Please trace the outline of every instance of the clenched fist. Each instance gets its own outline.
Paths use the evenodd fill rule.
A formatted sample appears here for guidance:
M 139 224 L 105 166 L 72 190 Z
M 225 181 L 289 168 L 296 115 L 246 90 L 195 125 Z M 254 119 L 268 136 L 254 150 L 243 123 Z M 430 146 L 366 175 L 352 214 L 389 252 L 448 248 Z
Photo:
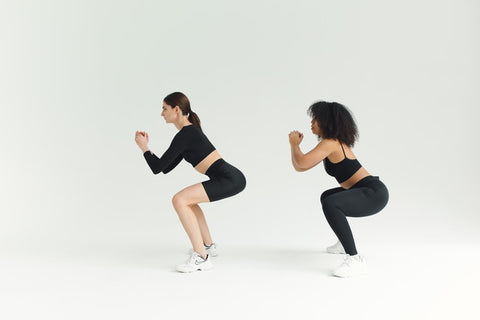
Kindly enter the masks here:
M 149 138 L 148 133 L 147 133 L 143 131 L 136 131 L 135 136 L 135 141 L 136 143 L 142 151 L 143 152 L 145 152 L 149 150 L 148 146 Z
M 289 140 L 291 145 L 298 145 L 302 142 L 304 135 L 298 131 L 294 130 L 289 133 Z

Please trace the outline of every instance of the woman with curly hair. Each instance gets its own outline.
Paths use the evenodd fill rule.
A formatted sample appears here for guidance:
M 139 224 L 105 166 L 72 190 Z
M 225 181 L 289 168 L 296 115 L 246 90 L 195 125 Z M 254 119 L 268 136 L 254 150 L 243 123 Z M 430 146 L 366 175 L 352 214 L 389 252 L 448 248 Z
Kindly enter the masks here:
M 380 181 L 379 177 L 371 176 L 355 157 L 352 148 L 358 137 L 358 130 L 352 115 L 345 106 L 335 102 L 320 101 L 310 106 L 307 113 L 311 116 L 311 131 L 319 137 L 320 142 L 310 151 L 304 154 L 299 146 L 303 139 L 303 134 L 297 131 L 290 132 L 289 137 L 291 148 L 291 159 L 293 167 L 298 171 L 306 171 L 323 161 L 326 172 L 335 178 L 340 185 L 340 187 L 325 191 L 321 196 L 321 202 L 324 214 L 330 226 L 338 238 L 337 243 L 327 248 L 327 253 L 347 254 L 344 262 L 332 274 L 339 277 L 348 277 L 365 274 L 367 270 L 364 258 L 357 253 L 354 238 L 346 217 L 362 217 L 372 215 L 379 212 L 386 206 L 389 196 L 386 186 Z

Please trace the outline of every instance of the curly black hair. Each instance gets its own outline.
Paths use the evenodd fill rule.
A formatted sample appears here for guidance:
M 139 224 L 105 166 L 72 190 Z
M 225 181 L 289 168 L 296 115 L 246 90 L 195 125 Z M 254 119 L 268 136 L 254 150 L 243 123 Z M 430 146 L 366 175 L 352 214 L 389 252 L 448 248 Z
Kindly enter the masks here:
M 357 126 L 350 111 L 343 105 L 336 102 L 319 101 L 311 105 L 308 109 L 308 115 L 313 119 L 315 119 L 319 126 L 321 131 L 321 138 L 326 139 L 336 139 L 347 146 L 352 147 L 358 138 L 358 131 Z

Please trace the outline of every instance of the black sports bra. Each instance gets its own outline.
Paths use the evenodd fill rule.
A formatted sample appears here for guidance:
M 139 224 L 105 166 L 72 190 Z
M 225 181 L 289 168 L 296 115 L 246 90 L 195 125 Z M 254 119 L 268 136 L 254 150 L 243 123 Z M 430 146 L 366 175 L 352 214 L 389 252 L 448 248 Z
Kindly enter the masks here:
M 324 164 L 326 172 L 331 176 L 335 177 L 339 184 L 349 179 L 354 174 L 362 167 L 360 163 L 357 159 L 347 159 L 342 143 L 340 143 L 345 157 L 343 160 L 337 163 L 332 163 L 328 158 L 325 158 Z

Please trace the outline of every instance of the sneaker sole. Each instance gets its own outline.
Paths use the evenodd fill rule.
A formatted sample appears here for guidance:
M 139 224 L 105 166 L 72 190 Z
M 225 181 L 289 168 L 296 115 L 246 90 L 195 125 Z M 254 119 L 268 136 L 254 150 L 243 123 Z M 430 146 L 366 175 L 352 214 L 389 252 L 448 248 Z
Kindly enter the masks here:
M 334 254 L 346 254 L 346 252 L 342 251 L 343 252 L 337 251 L 335 251 L 327 249 L 327 251 L 326 249 L 327 253 Z
M 208 271 L 213 269 L 213 265 L 209 265 L 211 266 L 199 267 L 196 269 L 191 270 L 191 269 L 188 270 L 176 268 L 176 271 L 180 273 L 192 273 L 198 271 Z
M 332 276 L 339 278 L 350 278 L 364 276 L 368 274 L 368 272 L 362 272 L 364 273 L 360 273 L 351 275 L 341 275 L 333 273 L 332 272 Z

